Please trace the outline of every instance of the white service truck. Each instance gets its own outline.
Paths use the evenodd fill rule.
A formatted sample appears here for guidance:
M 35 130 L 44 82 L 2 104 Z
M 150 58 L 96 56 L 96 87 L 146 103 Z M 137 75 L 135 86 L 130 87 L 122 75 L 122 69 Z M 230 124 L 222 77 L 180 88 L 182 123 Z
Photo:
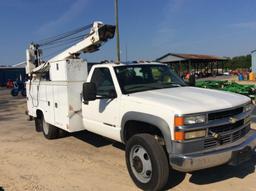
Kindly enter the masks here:
M 146 190 L 161 190 L 166 185 L 169 175 L 173 169 L 183 172 L 189 172 L 229 163 L 235 165 L 239 164 L 250 159 L 256 147 L 256 132 L 250 128 L 251 121 L 250 117 L 253 107 L 249 98 L 238 94 L 187 86 L 167 65 L 153 62 L 123 64 L 107 63 L 95 65 L 88 71 L 87 63 L 78 57 L 78 53 L 96 51 L 102 44 L 114 36 L 114 26 L 106 25 L 100 22 L 95 22 L 92 26 L 91 32 L 80 42 L 46 62 L 40 59 L 42 52 L 37 44 L 31 44 L 27 52 L 27 73 L 30 79 L 26 82 L 27 90 L 27 103 L 28 115 L 35 119 L 35 126 L 37 131 L 43 131 L 44 136 L 48 139 L 53 139 L 59 136 L 60 131 L 74 132 L 86 130 L 125 144 L 126 162 L 129 173 L 135 184 L 140 188 Z

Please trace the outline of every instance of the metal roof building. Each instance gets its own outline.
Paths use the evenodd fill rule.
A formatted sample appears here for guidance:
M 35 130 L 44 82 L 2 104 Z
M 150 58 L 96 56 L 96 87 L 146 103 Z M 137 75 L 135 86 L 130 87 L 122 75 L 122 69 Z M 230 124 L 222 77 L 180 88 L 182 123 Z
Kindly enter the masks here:
M 5 86 L 8 80 L 10 80 L 14 81 L 18 78 L 22 78 L 22 80 L 25 80 L 25 75 L 26 77 L 25 70 L 25 62 L 21 62 L 21 63 L 15 65 L 5 66 L 0 66 L 0 86 Z
M 16 68 L 25 68 L 26 66 L 26 62 L 24 61 L 17 64 L 11 66 L 13 67 Z
M 222 57 L 209 55 L 195 54 L 185 54 L 169 53 L 157 59 L 156 60 L 156 61 L 168 64 L 169 65 L 180 75 L 184 72 L 192 72 L 192 71 L 197 73 L 204 72 L 212 74 L 216 73 L 217 76 L 220 70 L 222 70 L 222 74 L 224 69 L 224 64 L 227 59 L 228 58 Z

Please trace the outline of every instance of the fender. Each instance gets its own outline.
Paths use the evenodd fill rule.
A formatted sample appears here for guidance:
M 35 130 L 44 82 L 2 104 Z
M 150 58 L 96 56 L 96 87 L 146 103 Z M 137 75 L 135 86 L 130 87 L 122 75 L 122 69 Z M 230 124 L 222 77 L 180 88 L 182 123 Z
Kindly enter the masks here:
M 139 112 L 127 112 L 123 117 L 121 123 L 121 139 L 123 143 L 124 141 L 124 134 L 125 126 L 126 122 L 132 120 L 148 123 L 157 127 L 158 127 L 164 137 L 165 142 L 168 153 L 171 153 L 172 147 L 171 134 L 169 126 L 164 119 L 161 118 L 153 115 Z

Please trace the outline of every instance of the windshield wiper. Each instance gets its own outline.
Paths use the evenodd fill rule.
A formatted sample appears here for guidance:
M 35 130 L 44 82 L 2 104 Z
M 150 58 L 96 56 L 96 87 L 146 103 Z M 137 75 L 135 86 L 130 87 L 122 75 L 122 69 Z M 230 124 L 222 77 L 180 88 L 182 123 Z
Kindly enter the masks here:
M 162 83 L 162 85 L 169 85 L 177 87 L 181 87 L 184 86 L 178 83 L 170 82 L 168 83 Z
M 153 84 L 137 85 L 130 87 L 125 88 L 125 91 L 128 93 L 133 93 L 143 91 L 148 91 L 152 90 L 161 89 L 175 87 L 182 87 L 183 85 L 177 83 L 171 82 L 169 83 Z
M 132 90 L 140 88 L 144 88 L 146 86 L 144 85 L 137 85 L 135 86 L 130 87 L 124 89 L 126 90 Z
M 133 93 L 137 92 L 146 91 L 157 89 L 161 89 L 163 87 L 159 87 L 147 85 L 136 85 L 138 86 L 128 87 L 130 88 L 125 88 L 125 91 L 128 91 L 129 93 Z

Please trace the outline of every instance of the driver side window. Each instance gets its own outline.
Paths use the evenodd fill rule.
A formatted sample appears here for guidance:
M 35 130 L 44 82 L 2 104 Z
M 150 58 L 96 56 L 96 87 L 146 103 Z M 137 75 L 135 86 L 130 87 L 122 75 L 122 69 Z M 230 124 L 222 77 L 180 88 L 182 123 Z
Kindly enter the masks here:
M 108 68 L 96 68 L 93 73 L 91 80 L 91 82 L 95 83 L 97 91 L 97 95 L 100 96 L 109 96 L 111 92 L 112 93 L 116 91 L 115 90 L 114 84 L 112 78 L 112 77 Z

